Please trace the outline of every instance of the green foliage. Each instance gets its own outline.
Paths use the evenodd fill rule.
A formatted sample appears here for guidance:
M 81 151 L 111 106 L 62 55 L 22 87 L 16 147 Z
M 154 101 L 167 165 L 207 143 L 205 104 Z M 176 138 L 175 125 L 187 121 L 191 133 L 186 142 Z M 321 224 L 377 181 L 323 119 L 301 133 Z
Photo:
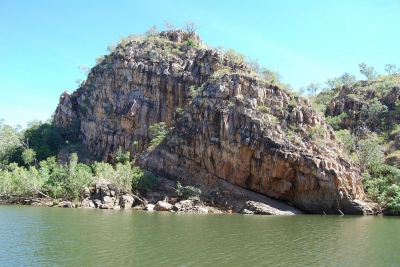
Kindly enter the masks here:
M 351 83 L 355 82 L 356 80 L 355 76 L 347 72 L 346 72 L 341 76 L 339 77 L 339 81 L 344 85 L 349 85 Z
M 344 112 L 340 114 L 341 115 L 330 117 L 332 116 L 328 116 L 326 117 L 327 121 L 334 130 L 339 130 L 340 128 L 340 126 L 339 125 L 344 118 L 347 118 L 347 113 Z
M 154 174 L 148 173 L 141 177 L 142 178 L 138 180 L 138 185 L 136 186 L 140 189 L 148 190 L 148 191 L 153 189 L 158 183 L 158 179 Z
M 182 117 L 185 111 L 184 108 L 180 107 L 177 107 L 175 111 L 178 117 Z
M 361 172 L 365 172 L 366 170 L 373 171 L 381 164 L 381 160 L 383 156 L 383 149 L 380 145 L 377 136 L 373 134 L 368 134 L 366 138 L 361 140 L 358 140 L 355 146 L 355 151 L 359 161 Z
M 198 188 L 191 186 L 182 186 L 180 182 L 178 180 L 176 183 L 175 190 L 177 194 L 180 198 L 183 198 L 193 200 L 200 200 L 201 192 L 202 191 Z
M 394 74 L 395 74 L 399 73 L 400 69 L 397 69 L 397 66 L 394 64 L 385 64 L 385 70 L 389 75 Z
M 332 90 L 326 90 L 312 97 L 311 100 L 314 108 L 322 112 L 324 114 L 329 106 L 331 100 L 339 95 L 339 89 L 334 89 Z
M 321 84 L 319 83 L 310 83 L 312 84 L 308 85 L 306 89 L 310 96 L 312 96 L 316 94 L 321 88 Z
M 49 157 L 57 155 L 61 147 L 63 140 L 58 130 L 52 126 L 49 122 L 44 123 L 36 121 L 28 123 L 28 127 L 23 133 L 23 140 L 27 140 L 29 144 L 29 148 L 32 148 L 36 153 L 36 158 L 39 162 Z
M 115 159 L 117 163 L 129 163 L 130 159 L 130 153 L 129 151 L 124 153 L 120 145 L 114 155 Z
M 194 42 L 195 41 L 190 38 L 187 38 L 186 43 L 189 47 L 190 46 L 196 47 L 198 45 Z
M 132 173 L 131 175 L 132 179 L 131 183 L 133 189 L 150 190 L 152 190 L 158 183 L 158 179 L 154 174 L 150 173 L 145 173 L 139 166 L 132 168 Z
M 245 61 L 245 55 L 242 54 L 237 52 L 233 49 L 228 49 L 225 53 L 225 54 L 230 61 L 236 63 L 244 63 Z
M 117 186 L 121 190 L 126 192 L 130 192 L 133 184 L 136 184 L 136 181 L 134 181 L 134 177 L 135 179 L 137 174 L 136 169 L 132 169 L 129 163 L 117 163 L 114 168 L 111 164 L 100 162 L 102 163 L 95 162 L 92 167 L 94 174 L 94 180 L 96 181 L 100 180 L 107 181 Z
M 22 153 L 22 158 L 25 164 L 30 165 L 36 160 L 36 152 L 32 149 L 25 149 Z
M 52 126 L 50 122 L 43 123 L 39 121 L 33 121 L 27 124 L 28 128 L 22 131 L 19 131 L 19 127 L 12 128 L 11 126 L 5 125 L 0 121 L 0 163 L 5 165 L 11 162 L 15 162 L 19 164 L 32 164 L 35 160 L 40 161 L 52 156 L 56 155 L 59 151 L 63 142 L 63 140 L 58 130 Z
M 314 139 L 316 139 L 324 137 L 324 133 L 325 133 L 324 129 L 320 126 L 311 126 L 308 132 L 308 134 L 309 138 Z
M 325 83 L 327 86 L 328 84 L 329 89 L 339 88 L 341 87 L 341 83 L 339 78 L 335 77 L 336 78 L 329 78 Z
M 235 105 L 235 104 L 228 100 L 226 100 L 227 106 L 230 107 L 234 107 Z
M 154 39 L 158 34 L 158 30 L 156 26 L 154 25 L 146 31 L 145 34 L 146 37 L 149 38 L 153 37 Z
M 253 59 L 250 57 L 248 57 L 246 61 L 249 66 L 257 73 L 261 73 L 262 68 L 261 67 L 258 61 L 258 59 Z
M 385 95 L 389 92 L 392 87 L 393 89 L 394 83 L 395 82 L 388 80 L 383 80 L 385 81 L 381 81 L 377 87 L 378 91 L 379 89 L 381 99 L 383 99 Z
M 201 91 L 202 87 L 197 87 L 197 89 L 195 85 L 193 85 L 189 87 L 190 95 L 193 97 L 191 98 L 195 98 L 199 93 Z
M 385 117 L 388 111 L 388 110 L 387 106 L 383 104 L 375 98 L 370 106 L 368 107 L 364 105 L 361 110 L 361 114 L 366 117 L 366 120 L 373 129 L 378 128 L 384 125 L 384 123 Z
M 19 131 L 19 127 L 14 127 L 14 128 L 8 125 L 4 124 L 3 125 L 4 120 L 0 120 L 0 170 L 2 165 L 7 165 L 9 162 L 10 157 L 17 152 L 21 145 L 20 138 L 21 140 L 21 134 Z
M 264 113 L 269 113 L 270 109 L 270 108 L 263 105 L 260 105 L 256 108 L 258 108 L 258 110 Z
M 344 129 L 336 132 L 336 135 L 345 146 L 345 148 L 348 154 L 350 154 L 354 151 L 356 142 L 356 140 L 355 136 L 350 133 L 349 130 L 345 129 Z
M 379 166 L 369 173 L 363 173 L 363 180 L 365 188 L 372 200 L 373 201 L 378 202 L 382 204 L 386 204 L 387 208 L 395 215 L 399 215 L 400 211 L 400 188 L 398 185 L 400 182 L 400 170 L 396 167 L 391 166 L 384 164 L 380 164 Z
M 161 123 L 156 123 L 150 126 L 149 127 L 149 131 L 152 135 L 153 138 L 151 139 L 150 144 L 151 145 L 156 145 L 158 144 L 168 135 L 169 131 L 169 130 L 165 122 L 159 122 Z
M 364 62 L 359 64 L 361 74 L 365 75 L 369 82 L 372 79 L 377 77 L 377 73 L 372 66 L 367 66 Z
M 48 159 L 41 161 L 38 168 L 32 167 L 28 168 L 20 167 L 15 163 L 7 165 L 5 169 L 0 171 L 0 194 L 11 195 L 35 195 L 40 191 L 54 198 L 60 198 L 77 199 L 81 190 L 85 186 L 89 186 L 96 181 L 106 181 L 115 185 L 122 191 L 126 192 L 130 192 L 132 187 L 136 188 L 151 189 L 158 183 L 158 178 L 151 174 L 145 174 L 139 167 L 131 168 L 130 163 L 117 163 L 114 167 L 107 163 L 100 163 L 96 162 L 90 167 L 84 164 L 78 162 L 78 154 L 72 153 L 69 158 L 68 165 L 60 165 L 56 162 L 55 157 L 49 157 Z
M 282 77 L 279 72 L 270 70 L 271 69 L 265 68 L 261 68 L 259 72 L 260 75 L 264 78 L 271 83 L 280 82 L 282 78 Z

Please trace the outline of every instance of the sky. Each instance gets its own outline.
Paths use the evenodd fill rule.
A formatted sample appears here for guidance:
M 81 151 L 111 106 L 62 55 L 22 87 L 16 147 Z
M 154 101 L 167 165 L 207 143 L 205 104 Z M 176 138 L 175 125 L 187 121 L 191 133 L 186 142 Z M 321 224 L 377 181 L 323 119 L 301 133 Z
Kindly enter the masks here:
M 363 62 L 374 67 L 377 72 L 384 75 L 384 64 L 396 64 L 400 69 L 400 35 L 398 31 L 400 24 L 400 1 L 353 0 L 349 1 L 290 0 L 282 1 L 256 0 L 250 1 L 228 0 L 167 0 L 140 1 L 118 0 L 113 1 L 97 0 L 0 0 L 0 119 L 4 119 L 6 124 L 26 126 L 28 122 L 35 120 L 47 121 L 57 107 L 60 95 L 65 91 L 73 92 L 77 87 L 76 80 L 85 78 L 79 66 L 94 67 L 96 58 L 107 53 L 107 46 L 132 33 L 141 34 L 155 24 L 160 31 L 164 29 L 164 21 L 169 21 L 179 27 L 186 21 L 193 21 L 200 27 L 197 31 L 204 43 L 212 47 L 222 46 L 233 49 L 259 62 L 263 66 L 280 73 L 283 77 L 282 82 L 291 84 L 295 91 L 314 82 L 324 83 L 328 78 L 338 77 L 345 72 L 353 73 L 358 79 L 363 79 L 357 64 Z

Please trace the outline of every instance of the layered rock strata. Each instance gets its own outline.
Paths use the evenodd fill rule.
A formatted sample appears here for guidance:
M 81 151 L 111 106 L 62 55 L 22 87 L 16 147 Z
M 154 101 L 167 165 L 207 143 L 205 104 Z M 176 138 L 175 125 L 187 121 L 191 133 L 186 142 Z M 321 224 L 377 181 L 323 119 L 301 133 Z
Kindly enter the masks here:
M 79 134 L 88 150 L 95 155 L 102 157 L 104 161 L 113 161 L 112 153 L 119 147 L 137 157 L 137 163 L 142 167 L 157 174 L 189 184 L 201 182 L 209 188 L 217 190 L 223 181 L 265 195 L 291 202 L 295 206 L 314 213 L 331 213 L 362 214 L 365 209 L 357 200 L 363 199 L 364 195 L 359 171 L 351 162 L 340 156 L 343 152 L 331 128 L 319 114 L 311 107 L 309 102 L 288 92 L 258 76 L 249 66 L 236 60 L 232 55 L 202 46 L 198 37 L 193 38 L 199 47 L 189 46 L 187 33 L 180 31 L 161 32 L 160 37 L 128 42 L 120 46 L 100 64 L 93 68 L 82 86 L 72 94 L 65 92 L 55 113 L 54 124 L 62 129 L 65 135 Z M 171 132 L 160 144 L 148 146 L 153 134 L 148 129 L 151 125 L 164 121 Z

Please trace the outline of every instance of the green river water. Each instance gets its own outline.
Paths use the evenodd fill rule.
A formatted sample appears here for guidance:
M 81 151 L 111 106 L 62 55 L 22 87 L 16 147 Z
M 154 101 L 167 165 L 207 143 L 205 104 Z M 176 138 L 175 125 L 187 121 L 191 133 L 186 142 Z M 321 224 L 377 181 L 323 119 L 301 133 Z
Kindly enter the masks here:
M 204 214 L 134 211 L 47 208 L 16 205 L 0 205 L 0 266 L 400 266 L 400 218 L 396 217 L 299 215 L 293 216 L 263 216 L 232 214 Z

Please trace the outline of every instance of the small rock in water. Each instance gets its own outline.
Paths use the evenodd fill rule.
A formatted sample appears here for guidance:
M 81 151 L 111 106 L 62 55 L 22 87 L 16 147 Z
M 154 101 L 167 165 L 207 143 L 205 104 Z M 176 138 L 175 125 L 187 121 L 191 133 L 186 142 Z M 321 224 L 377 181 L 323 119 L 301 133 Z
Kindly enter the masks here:
M 69 208 L 75 208 L 75 205 L 71 202 L 67 201 L 63 201 L 59 203 L 58 206 L 58 207 Z
M 146 208 L 145 209 L 145 210 L 150 211 L 154 211 L 154 209 L 155 205 L 153 204 L 147 204 Z

